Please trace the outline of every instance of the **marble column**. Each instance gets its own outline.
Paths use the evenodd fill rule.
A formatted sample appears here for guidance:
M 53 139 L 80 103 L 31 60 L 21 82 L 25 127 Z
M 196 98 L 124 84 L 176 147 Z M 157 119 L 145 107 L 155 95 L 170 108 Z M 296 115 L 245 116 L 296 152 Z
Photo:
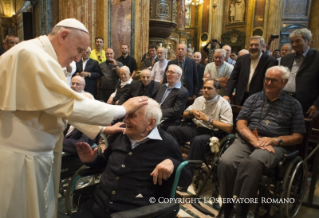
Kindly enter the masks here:
M 269 9 L 267 27 L 265 34 L 264 33 L 266 44 L 268 41 L 269 37 L 273 34 L 275 34 L 280 36 L 281 25 L 282 19 L 282 13 L 283 5 L 282 1 L 274 0 L 269 0 Z M 270 51 L 272 51 L 279 48 L 280 43 L 280 39 L 274 39 L 271 44 Z
M 313 42 L 310 46 L 313 48 L 319 48 L 319 30 L 318 26 L 319 20 L 319 12 L 318 14 L 319 8 L 319 1 L 317 0 L 313 0 L 315 1 L 312 1 L 311 13 L 310 22 L 310 29 L 312 33 L 313 36 L 312 37 Z
M 99 10 L 96 11 L 96 24 L 95 22 L 96 30 L 96 35 L 91 39 L 95 39 L 95 37 L 102 37 L 104 40 L 104 46 L 105 48 L 108 47 L 109 37 L 108 31 L 109 25 L 109 5 L 108 1 L 102 0 L 97 0 L 95 4 L 99 5 Z
M 177 0 L 177 22 L 176 20 L 177 26 L 177 30 L 185 30 L 185 1 L 183 0 Z
M 253 32 L 254 18 L 255 8 L 256 0 L 247 0 L 246 3 L 249 6 L 246 6 L 246 17 L 247 15 L 246 22 L 246 39 L 245 48 L 248 49 L 249 42 L 249 38 L 252 36 Z
M 40 2 L 39 0 L 40 8 L 40 31 L 41 35 L 46 35 L 51 31 L 53 26 L 52 13 L 52 0 L 41 0 Z
M 222 0 L 211 0 L 210 3 L 210 24 L 209 29 L 210 35 L 210 39 L 218 39 L 220 42 L 221 40 L 221 35 L 224 33 L 222 32 L 223 26 L 223 22 L 224 5 L 224 1 Z M 215 9 L 213 6 L 215 2 L 217 6 Z

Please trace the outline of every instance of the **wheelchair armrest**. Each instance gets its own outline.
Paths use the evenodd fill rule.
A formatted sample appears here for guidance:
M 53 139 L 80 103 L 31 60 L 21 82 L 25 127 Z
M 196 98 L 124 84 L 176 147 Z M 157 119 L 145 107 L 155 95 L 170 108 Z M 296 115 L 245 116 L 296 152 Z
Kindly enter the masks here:
M 106 169 L 104 168 L 85 168 L 87 169 L 83 169 L 78 172 L 78 175 L 82 177 L 93 175 L 100 174 Z
M 230 142 L 228 143 L 232 144 L 236 137 L 234 134 L 228 134 L 228 135 L 222 138 L 219 143 L 220 143 L 220 147 L 223 147 L 225 143 Z
M 179 211 L 179 207 L 180 207 L 178 203 L 156 203 L 154 204 L 153 204 L 134 209 L 120 212 L 114 213 L 110 216 L 113 218 L 134 218 L 138 217 L 142 218 L 143 217 L 147 218 L 158 217 L 168 213 L 173 215 L 168 217 L 175 217 Z
M 297 149 L 296 151 L 292 151 L 294 152 L 284 154 L 284 158 L 286 159 L 290 159 L 295 157 L 299 155 L 299 151 Z

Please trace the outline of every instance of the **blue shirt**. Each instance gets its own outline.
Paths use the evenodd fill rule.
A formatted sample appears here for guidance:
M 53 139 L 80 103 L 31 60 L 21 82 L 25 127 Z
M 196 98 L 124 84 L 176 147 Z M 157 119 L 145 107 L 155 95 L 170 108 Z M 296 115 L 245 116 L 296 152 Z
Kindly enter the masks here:
M 306 133 L 304 117 L 300 103 L 295 99 L 283 92 L 281 94 L 277 100 L 273 101 L 269 101 L 264 91 L 262 91 L 251 96 L 246 100 L 236 120 L 248 120 L 248 128 L 253 131 L 256 127 L 260 137 L 275 137 L 289 135 L 293 133 Z

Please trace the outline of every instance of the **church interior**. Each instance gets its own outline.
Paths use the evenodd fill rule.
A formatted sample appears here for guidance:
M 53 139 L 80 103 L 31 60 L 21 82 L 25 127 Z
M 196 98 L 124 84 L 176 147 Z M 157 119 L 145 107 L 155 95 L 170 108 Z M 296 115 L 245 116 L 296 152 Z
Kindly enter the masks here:
M 67 18 L 75 18 L 83 23 L 88 30 L 91 40 L 91 49 L 95 48 L 95 37 L 101 37 L 105 40 L 103 49 L 113 48 L 115 57 L 121 56 L 121 44 L 128 44 L 129 55 L 135 58 L 138 66 L 138 73 L 142 68 L 141 60 L 149 50 L 149 45 L 166 48 L 166 60 L 172 60 L 179 44 L 185 44 L 189 53 L 201 52 L 201 65 L 209 55 L 202 49 L 212 40 L 216 40 L 231 47 L 232 51 L 236 53 L 243 49 L 248 49 L 250 36 L 262 36 L 268 46 L 270 53 L 281 48 L 285 44 L 290 43 L 289 35 L 295 30 L 308 27 L 312 34 L 311 48 L 319 50 L 319 0 L 29 0 L 0 0 L 0 42 L 4 40 L 9 33 L 19 37 L 20 42 L 49 34 L 52 28 L 60 21 Z M 307 190 L 304 201 L 307 206 L 303 205 L 295 217 L 300 218 L 304 217 L 313 218 L 318 217 L 319 211 L 319 183 L 314 184 L 310 178 L 307 182 Z M 210 217 L 186 204 L 185 203 L 177 217 Z M 59 218 L 66 217 L 64 202 L 59 200 Z M 203 191 L 202 197 L 210 197 L 213 184 L 209 184 Z M 314 144 L 319 143 L 318 136 L 319 132 L 317 128 L 310 138 Z M 194 191 L 191 187 L 187 193 L 177 192 L 180 197 L 194 196 Z M 217 216 L 217 210 L 210 205 L 205 208 Z M 318 166 L 314 165 L 316 160 L 311 158 L 313 170 Z M 319 125 L 318 117 L 312 125 Z M 312 198 L 308 198 L 309 190 L 312 191 Z M 248 217 L 257 217 L 250 213 Z M 310 189 L 311 184 L 317 188 Z M 315 157 L 319 160 L 319 153 Z M 308 176 L 311 178 L 311 171 Z

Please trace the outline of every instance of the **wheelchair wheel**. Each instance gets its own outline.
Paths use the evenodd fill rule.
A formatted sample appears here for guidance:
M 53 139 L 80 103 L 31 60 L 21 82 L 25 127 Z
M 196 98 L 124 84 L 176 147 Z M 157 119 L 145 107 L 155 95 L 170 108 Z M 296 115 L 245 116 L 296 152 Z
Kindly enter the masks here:
M 290 202 L 285 202 L 281 203 L 279 209 L 281 217 L 292 218 L 296 216 L 301 206 L 305 192 L 306 178 L 307 167 L 301 157 L 297 156 L 289 163 L 288 167 L 283 180 L 282 187 L 282 191 L 279 198 L 283 201 L 286 200 Z

